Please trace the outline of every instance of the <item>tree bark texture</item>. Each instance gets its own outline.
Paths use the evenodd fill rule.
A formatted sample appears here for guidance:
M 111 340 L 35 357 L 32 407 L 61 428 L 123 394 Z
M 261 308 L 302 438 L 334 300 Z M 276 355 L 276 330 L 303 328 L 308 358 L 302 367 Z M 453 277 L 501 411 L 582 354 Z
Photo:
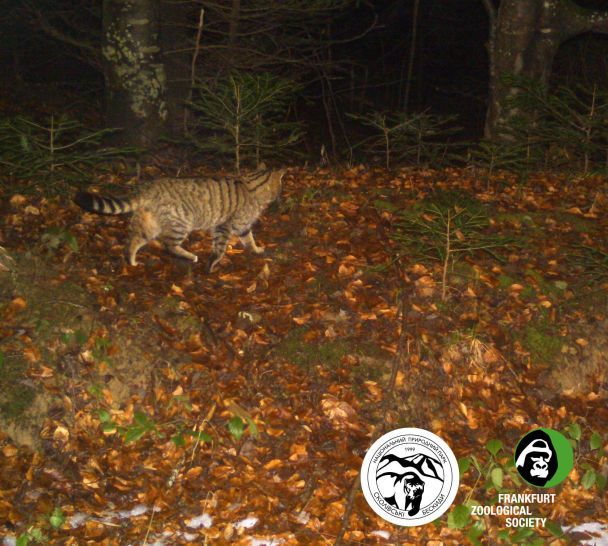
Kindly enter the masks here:
M 125 144 L 145 147 L 153 144 L 163 131 L 167 120 L 166 91 L 166 78 L 164 66 L 161 60 L 159 34 L 159 0 L 104 0 L 103 9 L 103 38 L 102 51 L 106 84 L 107 125 L 111 127 L 123 128 L 118 139 Z
M 166 94 L 168 117 L 168 132 L 173 137 L 183 136 L 183 129 L 184 113 L 189 95 L 191 86 L 190 63 L 192 55 L 191 48 L 191 38 L 188 27 L 198 15 L 190 3 L 177 0 L 161 0 L 161 42 L 162 56 L 167 78 Z
M 497 141 L 505 139 L 504 126 L 516 112 L 508 106 L 508 99 L 519 92 L 518 88 L 504 76 L 522 77 L 547 84 L 551 72 L 553 60 L 560 44 L 572 37 L 585 32 L 608 33 L 608 12 L 595 11 L 582 8 L 570 0 L 501 0 L 497 13 L 492 13 L 493 8 L 490 2 L 484 2 L 489 13 L 491 26 L 489 43 L 490 73 L 489 101 L 485 129 L 486 138 Z

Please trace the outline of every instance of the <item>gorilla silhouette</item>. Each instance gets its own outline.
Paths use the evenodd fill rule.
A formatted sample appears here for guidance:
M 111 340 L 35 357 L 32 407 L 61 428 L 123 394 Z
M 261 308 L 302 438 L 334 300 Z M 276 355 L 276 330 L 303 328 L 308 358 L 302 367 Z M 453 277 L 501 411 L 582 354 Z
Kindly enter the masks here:
M 557 454 L 549 436 L 543 430 L 538 429 L 524 436 L 517 446 L 515 455 L 516 461 L 516 467 L 521 477 L 529 483 L 542 488 L 556 473 L 558 466 Z

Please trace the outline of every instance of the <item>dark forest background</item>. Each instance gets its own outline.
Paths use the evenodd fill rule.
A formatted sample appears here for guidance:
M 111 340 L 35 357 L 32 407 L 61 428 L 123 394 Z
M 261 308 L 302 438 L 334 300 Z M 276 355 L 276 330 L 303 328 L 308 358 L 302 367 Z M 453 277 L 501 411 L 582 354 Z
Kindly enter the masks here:
M 150 149 L 160 142 L 193 145 L 196 152 L 211 152 L 217 157 L 232 157 L 233 136 L 220 136 L 223 112 L 217 112 L 217 104 L 201 104 L 211 96 L 219 96 L 236 74 L 245 91 L 263 83 L 280 98 L 260 114 L 267 146 L 283 152 L 297 161 L 347 160 L 360 159 L 383 162 L 382 130 L 405 123 L 432 141 L 472 143 L 482 138 L 489 113 L 491 10 L 502 17 L 499 2 L 476 0 L 329 0 L 276 2 L 272 0 L 244 1 L 139 1 L 132 12 L 153 14 L 152 33 L 142 37 L 159 48 L 149 57 L 164 68 L 163 108 L 168 109 L 166 122 L 142 125 L 130 118 L 119 77 L 111 75 L 103 53 L 110 21 L 119 18 L 122 2 L 95 0 L 3 0 L 0 16 L 3 109 L 5 116 L 43 116 L 67 114 L 88 126 L 122 128 L 112 136 L 119 142 Z M 583 87 L 594 96 L 606 88 L 608 37 L 579 29 L 576 36 L 563 40 L 554 57 L 542 95 L 561 86 Z M 573 4 L 588 9 L 603 9 L 604 3 L 598 0 L 580 0 Z M 470 153 L 460 149 L 461 157 L 470 157 Z M 396 155 L 407 161 L 411 154 Z

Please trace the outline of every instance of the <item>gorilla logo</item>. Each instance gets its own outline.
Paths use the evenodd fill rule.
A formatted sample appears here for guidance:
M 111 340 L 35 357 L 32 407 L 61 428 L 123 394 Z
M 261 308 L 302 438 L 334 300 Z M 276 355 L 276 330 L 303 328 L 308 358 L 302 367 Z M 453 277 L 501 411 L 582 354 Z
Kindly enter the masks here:
M 549 436 L 543 430 L 539 429 L 531 432 L 522 438 L 516 449 L 515 456 L 516 460 L 515 464 L 518 471 L 522 478 L 531 484 L 542 488 L 556 473 L 558 466 L 557 454 Z

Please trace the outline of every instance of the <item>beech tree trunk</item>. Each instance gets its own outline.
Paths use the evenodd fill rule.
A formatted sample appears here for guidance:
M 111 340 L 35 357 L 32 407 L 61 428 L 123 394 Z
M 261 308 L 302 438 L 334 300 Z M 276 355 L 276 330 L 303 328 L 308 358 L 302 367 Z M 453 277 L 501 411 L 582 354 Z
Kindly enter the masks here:
M 108 126 L 122 128 L 117 139 L 124 144 L 146 147 L 154 143 L 164 130 L 167 121 L 166 90 L 166 79 L 164 66 L 161 60 L 159 36 L 159 0 L 103 0 L 103 37 L 102 52 L 106 85 L 106 113 Z
M 186 30 L 199 15 L 190 3 L 177 0 L 161 0 L 161 43 L 162 57 L 167 79 L 166 92 L 167 109 L 168 113 L 167 128 L 170 135 L 175 138 L 183 136 L 184 124 L 184 114 L 191 87 L 190 65 L 192 56 L 191 36 Z
M 571 0 L 501 0 L 497 12 L 490 0 L 483 0 L 490 18 L 490 38 L 489 42 L 490 78 L 489 101 L 485 127 L 485 137 L 495 141 L 504 140 L 506 136 L 503 127 L 516 112 L 506 104 L 508 98 L 519 92 L 516 86 L 505 80 L 505 76 L 520 76 L 547 84 L 551 72 L 553 60 L 560 44 L 572 37 L 585 32 L 608 33 L 608 12 L 588 10 L 580 7 Z

